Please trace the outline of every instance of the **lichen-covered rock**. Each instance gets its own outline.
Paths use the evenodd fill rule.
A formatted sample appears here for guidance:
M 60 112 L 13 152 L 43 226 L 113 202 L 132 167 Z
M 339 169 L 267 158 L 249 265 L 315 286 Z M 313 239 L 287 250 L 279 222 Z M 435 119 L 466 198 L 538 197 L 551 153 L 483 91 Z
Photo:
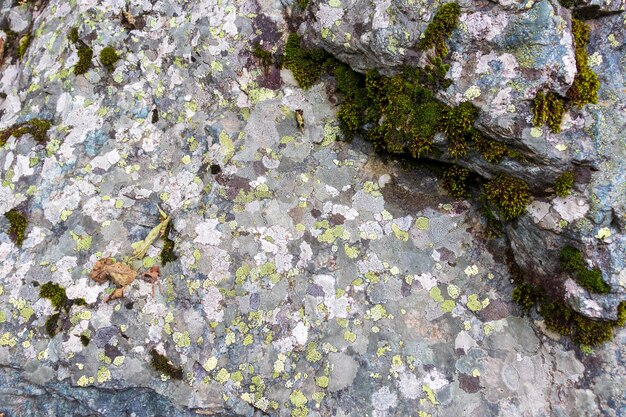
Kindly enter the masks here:
M 501 171 L 526 180 L 537 190 L 546 189 L 572 162 L 573 157 L 556 149 L 548 141 L 537 139 L 544 133 L 532 124 L 530 101 L 539 91 L 551 91 L 564 96 L 574 80 L 576 67 L 571 30 L 571 14 L 556 1 L 545 0 L 528 4 L 516 2 L 496 3 L 461 2 L 460 24 L 447 41 L 449 54 L 444 60 L 451 65 L 447 77 L 452 81 L 449 87 L 438 92 L 438 97 L 447 104 L 456 105 L 467 100 L 481 109 L 477 124 L 481 131 L 489 137 L 505 143 L 518 151 L 525 163 L 509 158 L 498 164 L 489 163 L 477 152 L 472 152 L 459 163 L 488 178 Z M 309 11 L 316 18 L 309 18 L 299 28 L 311 43 L 321 46 L 357 71 L 364 71 L 374 68 L 385 74 L 396 73 L 403 65 L 427 67 L 430 52 L 419 49 L 419 42 L 438 8 L 445 3 L 433 1 L 411 2 L 404 0 L 391 0 L 380 2 L 354 0 L 330 1 L 311 2 Z M 447 161 L 452 159 L 444 153 L 439 159 Z
M 318 84 L 305 91 L 296 87 L 288 71 L 265 63 L 253 50 L 263 47 L 275 61 L 286 41 L 289 26 L 279 2 L 221 0 L 144 2 L 51 0 L 0 4 L 3 16 L 23 16 L 20 28 L 33 36 L 21 60 L 5 56 L 0 83 L 0 130 L 36 119 L 52 121 L 42 142 L 27 131 L 18 138 L 10 134 L 0 150 L 0 213 L 18 209 L 28 220 L 21 248 L 9 237 L 9 221 L 0 215 L 0 414 L 26 416 L 117 415 L 314 416 L 586 415 L 620 416 L 625 408 L 626 369 L 621 351 L 626 335 L 623 328 L 605 345 L 581 351 L 568 340 L 545 330 L 545 321 L 534 313 L 526 317 L 511 300 L 512 288 L 502 240 L 483 240 L 476 207 L 447 197 L 433 173 L 374 155 L 370 144 L 340 142 L 335 105 L 326 94 L 328 85 Z M 584 184 L 617 200 L 617 193 L 587 169 L 577 169 L 570 201 L 535 201 L 546 222 L 599 214 L 586 198 Z M 115 287 L 105 280 L 89 278 L 95 264 L 108 257 L 140 272 L 160 267 L 159 284 L 129 278 L 123 298 L 103 302 Z M 114 45 L 120 57 L 111 71 L 94 57 L 84 74 L 73 73 L 79 59 L 75 42 L 82 42 L 98 56 L 107 45 Z M 519 219 L 528 234 L 542 232 L 529 216 Z M 590 232 L 610 243 L 612 236 L 592 222 Z M 607 117 L 602 132 L 621 129 L 599 109 L 598 117 Z M 608 54 L 604 65 L 618 66 L 621 58 Z M 606 218 L 596 221 L 608 228 L 622 227 Z M 616 19 L 611 30 L 624 42 Z M 164 212 L 170 219 L 165 231 L 160 228 Z M 177 256 L 162 256 L 165 243 Z M 579 141 L 591 156 L 597 151 Z M 66 35 L 75 26 L 78 38 Z
M 547 90 L 552 100 L 567 96 L 577 74 L 571 11 L 555 0 L 534 2 L 460 2 L 461 12 L 458 26 L 446 41 L 450 53 L 443 60 L 451 65 L 446 77 L 450 85 L 439 89 L 436 97 L 452 107 L 468 100 L 480 110 L 475 126 L 487 138 L 506 144 L 516 155 L 505 155 L 500 162 L 488 160 L 478 149 L 471 149 L 461 158 L 452 158 L 445 136 L 435 136 L 434 147 L 439 150 L 426 156 L 446 162 L 454 162 L 488 179 L 503 174 L 525 180 L 535 195 L 535 201 L 526 215 L 506 227 L 516 259 L 524 268 L 530 280 L 545 285 L 568 299 L 574 308 L 587 316 L 615 319 L 617 305 L 626 299 L 624 252 L 624 145 L 622 132 L 626 123 L 624 115 L 624 23 L 622 15 L 601 17 L 589 22 L 591 37 L 586 49 L 588 67 L 598 75 L 601 86 L 596 104 L 566 106 L 556 122 L 557 129 L 538 126 L 533 117 L 533 98 Z M 321 46 L 357 71 L 376 69 L 385 74 L 395 74 L 404 65 L 426 68 L 431 52 L 419 49 L 427 26 L 443 3 L 432 1 L 414 2 L 394 0 L 384 2 L 322 0 L 311 4 L 308 10 L 311 16 L 298 28 L 310 45 Z M 612 287 L 609 295 L 595 295 L 583 290 L 558 265 L 558 251 L 570 243 L 583 250 L 590 265 L 601 269 L 604 280 Z M 556 180 L 569 170 L 575 173 L 575 193 L 567 198 L 546 198 L 554 193 Z
M 536 284 L 541 280 L 548 280 L 565 294 L 574 308 L 589 316 L 616 319 L 618 304 L 626 299 L 626 268 L 624 256 L 626 252 L 625 216 L 626 210 L 626 170 L 624 166 L 626 150 L 623 132 L 626 128 L 626 96 L 623 86 L 626 79 L 626 27 L 623 16 L 609 16 L 590 21 L 591 35 L 588 51 L 594 62 L 593 67 L 600 80 L 598 104 L 588 106 L 573 122 L 574 127 L 553 138 L 559 138 L 566 147 L 563 151 L 571 154 L 575 160 L 574 191 L 568 197 L 536 198 L 529 210 L 529 215 L 507 229 L 518 261 L 529 273 L 529 278 L 536 276 Z M 592 294 L 576 285 L 570 274 L 559 273 L 558 252 L 569 243 L 582 250 L 589 266 L 600 268 L 604 281 L 611 287 L 610 294 Z M 610 37 L 615 40 L 607 47 L 606 40 Z M 542 252 L 535 248 L 546 248 Z

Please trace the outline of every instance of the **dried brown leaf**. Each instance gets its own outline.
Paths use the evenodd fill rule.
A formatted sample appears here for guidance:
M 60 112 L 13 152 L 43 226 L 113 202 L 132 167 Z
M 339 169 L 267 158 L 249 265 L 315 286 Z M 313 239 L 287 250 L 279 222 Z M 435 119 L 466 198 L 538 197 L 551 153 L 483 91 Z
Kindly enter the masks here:
M 112 292 L 110 296 L 105 300 L 105 302 L 109 302 L 110 301 L 118 298 L 122 298 L 124 295 L 124 287 L 120 287 L 122 288 L 118 288 Z
M 0 38 L 0 67 L 3 63 L 4 59 L 4 44 L 5 42 L 4 38 Z M 0 415 L 0 417 L 2 417 L 2 415 Z
M 90 274 L 90 278 L 97 282 L 98 284 L 102 284 L 106 282 L 109 278 L 108 274 L 106 270 L 106 267 L 114 263 L 113 259 L 107 258 L 100 258 L 95 264 Z
M 147 281 L 151 283 L 153 283 L 157 282 L 160 275 L 160 267 L 158 266 L 152 266 L 148 271 L 144 272 L 142 278 Z
M 93 280 L 101 284 L 109 280 L 119 286 L 125 286 L 134 281 L 137 275 L 137 272 L 129 266 L 125 264 L 113 261 L 111 258 L 102 258 L 96 262 L 90 276 Z

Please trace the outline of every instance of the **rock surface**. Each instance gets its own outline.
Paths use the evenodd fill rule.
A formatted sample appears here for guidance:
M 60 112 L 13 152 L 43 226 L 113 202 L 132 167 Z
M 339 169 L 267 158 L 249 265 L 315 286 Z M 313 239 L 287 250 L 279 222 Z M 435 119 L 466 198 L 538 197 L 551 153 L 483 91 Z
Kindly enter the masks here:
M 365 142 L 339 143 L 334 107 L 322 83 L 305 92 L 294 86 L 289 71 L 267 69 L 251 54 L 254 44 L 280 49 L 289 31 L 282 4 L 273 1 L 131 2 L 125 22 L 120 17 L 127 3 L 84 0 L 75 3 L 52 0 L 33 13 L 30 5 L 2 5 L 2 14 L 32 27 L 32 40 L 22 60 L 5 60 L 0 81 L 2 128 L 35 117 L 54 120 L 47 144 L 38 144 L 29 135 L 10 139 L 0 150 L 0 213 L 18 207 L 31 221 L 21 249 L 6 235 L 7 220 L 0 219 L 0 410 L 5 416 L 75 415 L 360 416 L 618 416 L 626 413 L 625 329 L 611 342 L 584 354 L 567 340 L 545 331 L 540 316 L 524 317 L 510 298 L 512 288 L 503 256 L 504 241 L 483 239 L 477 211 L 470 203 L 450 200 L 428 169 L 380 159 Z M 614 232 L 602 238 L 616 265 L 623 221 L 609 207 L 620 213 L 618 164 L 593 157 L 604 164 L 571 198 L 586 202 L 591 189 L 611 204 L 585 212 L 575 203 L 537 200 L 537 212 L 549 214 L 521 219 L 518 232 L 554 228 L 550 219 L 589 217 L 591 237 L 604 225 Z M 103 302 L 114 286 L 89 280 L 89 272 L 100 257 L 126 258 L 160 221 L 159 207 L 171 217 L 177 261 L 161 264 L 162 238 L 151 244 L 138 270 L 161 265 L 160 284 L 154 286 L 138 278 L 127 288 L 123 299 Z M 619 78 L 605 70 L 601 103 L 586 110 L 577 123 L 588 123 L 594 146 L 583 151 L 608 156 L 622 129 L 616 108 L 624 104 Z M 601 49 L 603 64 L 619 75 L 624 51 L 623 16 L 612 16 L 593 32 L 596 45 L 611 32 L 617 37 L 617 46 Z M 87 305 L 72 304 L 59 320 L 60 332 L 50 338 L 45 323 L 57 309 L 39 291 L 47 281 L 63 286 L 70 300 L 84 299 Z M 70 27 L 78 26 L 80 39 L 94 49 L 93 67 L 84 75 L 73 75 L 78 53 L 65 36 Z M 149 363 L 153 348 L 183 370 L 182 381 L 163 375 Z M 111 74 L 98 63 L 99 50 L 110 44 L 122 55 Z M 306 127 L 298 129 L 294 110 L 302 108 Z M 546 141 L 576 140 L 549 136 Z
M 525 157 L 524 161 L 506 158 L 499 164 L 489 163 L 475 150 L 457 162 L 484 177 L 492 178 L 497 171 L 525 180 L 537 195 L 528 214 L 506 228 L 517 261 L 527 273 L 529 279 L 563 295 L 573 308 L 590 317 L 615 319 L 618 304 L 626 299 L 625 239 L 624 224 L 626 213 L 625 141 L 623 132 L 626 127 L 626 98 L 623 87 L 626 79 L 626 25 L 623 12 L 589 21 L 591 37 L 587 50 L 591 68 L 598 74 L 601 85 L 597 103 L 580 108 L 572 107 L 566 112 L 560 133 L 554 134 L 546 128 L 533 127 L 531 102 L 538 91 L 550 90 L 564 96 L 574 80 L 576 69 L 571 30 L 571 13 L 555 0 L 533 2 L 461 2 L 462 12 L 459 26 L 448 40 L 451 86 L 438 92 L 439 99 L 452 106 L 468 100 L 481 110 L 475 126 L 488 137 L 505 143 Z M 425 67 L 427 53 L 418 49 L 418 41 L 441 3 L 429 1 L 388 0 L 384 2 L 323 0 L 310 5 L 310 16 L 300 27 L 300 32 L 308 37 L 310 43 L 321 46 L 360 72 L 373 68 L 388 74 L 396 73 L 404 65 Z M 603 270 L 603 278 L 611 287 L 611 294 L 602 296 L 590 294 L 560 270 L 558 256 L 560 248 L 570 244 L 583 250 L 590 265 Z M 555 180 L 565 171 L 574 171 L 576 179 L 575 192 L 565 199 L 552 198 Z M 439 143 L 443 155 L 434 157 L 449 163 L 445 140 Z

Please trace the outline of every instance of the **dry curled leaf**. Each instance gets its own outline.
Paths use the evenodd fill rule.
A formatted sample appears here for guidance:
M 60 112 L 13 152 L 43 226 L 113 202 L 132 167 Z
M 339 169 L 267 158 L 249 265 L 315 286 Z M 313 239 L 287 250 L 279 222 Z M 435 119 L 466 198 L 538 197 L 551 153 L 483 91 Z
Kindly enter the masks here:
M 146 281 L 147 281 L 154 285 L 152 285 L 152 297 L 154 298 L 155 294 L 154 287 L 156 283 L 160 283 L 158 279 L 160 275 L 160 267 L 158 266 L 153 266 L 141 276 Z
M 130 29 L 134 29 L 136 25 L 136 21 L 134 16 L 128 11 L 123 10 L 122 13 L 122 24 L 125 28 Z
M 4 45 L 5 41 L 3 37 L 2 39 L 0 36 L 0 67 L 3 63 L 4 59 Z M 4 414 L 0 414 L 0 417 L 4 416 L 2 415 Z
M 147 271 L 143 273 L 142 278 L 147 281 L 151 283 L 153 283 L 157 282 L 160 275 L 160 267 L 158 266 L 153 266 Z
M 305 126 L 304 121 L 303 109 L 296 109 L 295 113 L 298 126 L 301 131 L 304 131 Z
M 101 284 L 109 280 L 119 286 L 125 286 L 133 282 L 137 275 L 137 272 L 129 266 L 125 264 L 113 261 L 111 258 L 103 258 L 98 260 L 94 266 L 90 275 L 91 279 Z
M 115 262 L 110 258 L 100 258 L 95 264 L 90 274 L 90 278 L 97 282 L 98 284 L 102 284 L 109 280 L 109 276 L 105 268 Z
M 118 298 L 122 298 L 124 295 L 124 287 L 122 287 L 114 290 L 105 300 L 105 302 L 109 302 L 110 301 Z

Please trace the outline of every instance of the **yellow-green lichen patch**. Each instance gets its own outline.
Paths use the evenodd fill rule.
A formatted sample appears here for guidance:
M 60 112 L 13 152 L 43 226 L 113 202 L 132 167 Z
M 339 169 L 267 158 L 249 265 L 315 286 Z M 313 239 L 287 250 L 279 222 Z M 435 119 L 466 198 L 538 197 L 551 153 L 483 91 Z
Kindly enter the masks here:
M 397 239 L 401 240 L 402 241 L 408 241 L 409 237 L 409 236 L 408 232 L 401 230 L 394 222 L 391 227 L 393 232 Z
M 415 222 L 415 225 L 418 230 L 422 230 L 424 231 L 429 229 L 429 219 L 426 217 L 418 217 Z
M 482 302 L 479 300 L 479 296 L 476 294 L 470 294 L 467 298 L 467 302 L 466 304 L 469 309 L 474 312 L 479 311 L 486 307 L 489 303 L 489 298 L 485 298 Z
M 428 400 L 434 405 L 438 405 L 439 403 L 437 399 L 434 391 L 429 385 L 425 384 L 421 386 L 423 391 L 427 396 Z
M 102 383 L 109 381 L 111 378 L 111 373 L 109 369 L 104 366 L 100 366 L 97 372 L 97 382 Z
M 91 247 L 92 241 L 92 236 L 88 235 L 89 234 L 81 235 L 83 234 L 80 235 L 72 231 L 70 233 L 72 237 L 75 241 L 76 242 L 76 246 L 75 250 L 78 252 L 85 251 L 89 251 Z

